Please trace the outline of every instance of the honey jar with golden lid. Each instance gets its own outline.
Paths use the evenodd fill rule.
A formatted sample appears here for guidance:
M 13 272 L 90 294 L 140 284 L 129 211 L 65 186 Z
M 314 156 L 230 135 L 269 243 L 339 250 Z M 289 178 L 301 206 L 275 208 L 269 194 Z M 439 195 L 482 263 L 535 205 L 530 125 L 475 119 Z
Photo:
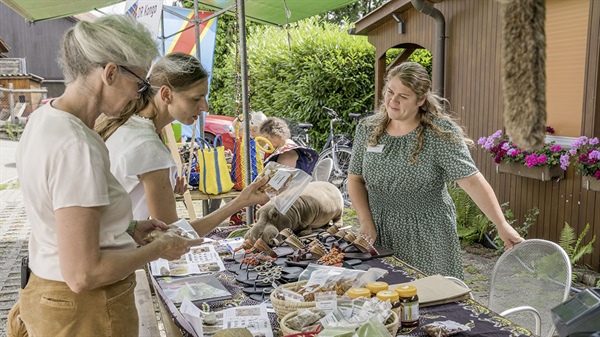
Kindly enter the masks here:
M 377 293 L 376 297 L 382 301 L 384 301 L 384 302 L 388 300 L 393 304 L 393 303 L 398 301 L 399 300 L 399 296 L 397 292 L 392 290 L 382 290 L 378 292 Z
M 365 288 L 352 288 L 348 290 L 347 295 L 351 298 L 355 299 L 361 297 L 371 298 L 371 292 L 369 289 Z
M 379 291 L 388 290 L 388 283 L 384 282 L 377 281 L 375 282 L 371 282 L 366 285 L 366 288 L 370 290 L 373 295 L 376 295 Z

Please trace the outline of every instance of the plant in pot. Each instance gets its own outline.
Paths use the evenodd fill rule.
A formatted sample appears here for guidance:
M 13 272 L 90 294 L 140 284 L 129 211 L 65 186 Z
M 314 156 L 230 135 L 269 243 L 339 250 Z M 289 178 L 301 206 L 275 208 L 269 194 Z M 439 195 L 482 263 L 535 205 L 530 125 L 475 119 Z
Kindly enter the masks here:
M 584 136 L 577 138 L 572 144 L 572 147 L 569 151 L 570 155 L 576 157 L 574 164 L 577 174 L 582 174 L 582 184 L 584 188 L 596 191 L 600 191 L 600 142 L 597 137 L 591 138 Z
M 546 181 L 556 178 L 560 179 L 564 177 L 564 172 L 569 165 L 570 153 L 554 142 L 547 143 L 542 147 L 538 149 L 528 151 L 518 148 L 502 130 L 498 130 L 489 137 L 482 137 L 478 140 L 478 144 L 487 152 L 491 155 L 497 165 L 497 173 L 508 173 L 525 177 Z M 547 133 L 555 133 L 551 127 L 547 127 Z

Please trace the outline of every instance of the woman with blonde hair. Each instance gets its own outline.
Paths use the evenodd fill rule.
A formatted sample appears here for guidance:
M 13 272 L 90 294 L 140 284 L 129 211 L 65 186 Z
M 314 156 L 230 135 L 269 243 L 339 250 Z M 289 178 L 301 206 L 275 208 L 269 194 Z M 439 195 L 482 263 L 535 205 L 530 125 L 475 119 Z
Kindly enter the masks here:
M 419 63 L 404 62 L 389 71 L 383 91 L 384 98 L 378 113 L 362 121 L 357 128 L 349 172 L 348 188 L 353 207 L 356 211 L 360 222 L 360 234 L 370 241 L 392 249 L 397 257 L 427 274 L 439 274 L 463 278 L 463 267 L 456 227 L 456 217 L 454 204 L 447 191 L 446 182 L 456 181 L 469 195 L 495 225 L 507 249 L 523 240 L 505 219 L 492 188 L 475 166 L 467 147 L 471 142 L 445 109 L 444 100 L 431 92 L 431 81 L 427 72 Z
M 158 54 L 154 39 L 144 25 L 121 15 L 108 15 L 91 22 L 81 21 L 65 33 L 58 58 L 66 81 L 66 88 L 63 95 L 38 109 L 31 117 L 19 143 L 16 162 L 31 233 L 29 241 L 29 266 L 31 274 L 20 294 L 20 317 L 30 336 L 138 336 L 138 316 L 134 300 L 135 270 L 149 262 L 161 258 L 172 260 L 178 258 L 202 241 L 186 239 L 169 231 L 149 244 L 143 239 L 152 230 L 169 228 L 160 221 L 132 221 L 131 200 L 123 188 L 111 173 L 107 148 L 92 126 L 101 113 L 114 117 L 131 100 L 143 95 L 149 85 L 145 78 L 152 61 Z
M 175 162 L 159 136 L 161 130 L 175 120 L 185 124 L 191 124 L 209 108 L 206 99 L 208 91 L 208 75 L 196 58 L 188 54 L 175 52 L 161 57 L 153 67 L 149 75 L 150 88 L 137 99 L 129 103 L 117 117 L 105 118 L 95 127 L 108 146 L 111 162 L 111 171 L 129 194 L 132 200 L 134 213 L 137 218 L 144 219 L 150 217 L 171 223 L 178 220 L 174 191 L 177 187 Z M 268 196 L 256 190 L 265 182 L 262 180 L 248 186 L 239 196 L 221 208 L 200 219 L 191 222 L 192 227 L 201 236 L 205 235 L 238 210 L 245 207 L 268 201 Z

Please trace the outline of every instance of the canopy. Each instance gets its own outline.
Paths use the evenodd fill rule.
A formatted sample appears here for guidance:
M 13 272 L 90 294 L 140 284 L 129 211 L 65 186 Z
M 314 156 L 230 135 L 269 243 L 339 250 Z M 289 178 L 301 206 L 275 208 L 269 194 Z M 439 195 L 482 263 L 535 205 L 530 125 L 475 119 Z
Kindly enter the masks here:
M 246 17 L 251 20 L 259 22 L 281 25 L 299 20 L 341 7 L 357 0 L 247 0 L 245 4 L 246 10 Z M 28 21 L 33 22 L 70 16 L 83 13 L 122 2 L 122 0 L 74 0 L 70 1 L 62 0 L 0 0 Z M 198 0 L 198 4 L 215 9 L 223 9 L 234 5 L 235 0 Z M 288 10 L 290 17 L 286 18 L 286 5 Z

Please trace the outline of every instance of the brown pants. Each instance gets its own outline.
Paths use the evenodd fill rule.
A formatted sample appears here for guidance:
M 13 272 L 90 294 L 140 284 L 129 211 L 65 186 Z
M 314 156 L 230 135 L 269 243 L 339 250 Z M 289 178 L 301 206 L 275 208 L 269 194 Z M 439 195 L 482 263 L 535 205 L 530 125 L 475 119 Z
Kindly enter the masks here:
M 24 323 L 30 337 L 47 336 L 112 336 L 117 337 L 138 336 L 139 320 L 134 297 L 134 291 L 136 284 L 135 273 L 113 284 L 78 293 L 72 292 L 66 283 L 42 279 L 31 273 L 28 285 L 20 292 L 20 318 Z

